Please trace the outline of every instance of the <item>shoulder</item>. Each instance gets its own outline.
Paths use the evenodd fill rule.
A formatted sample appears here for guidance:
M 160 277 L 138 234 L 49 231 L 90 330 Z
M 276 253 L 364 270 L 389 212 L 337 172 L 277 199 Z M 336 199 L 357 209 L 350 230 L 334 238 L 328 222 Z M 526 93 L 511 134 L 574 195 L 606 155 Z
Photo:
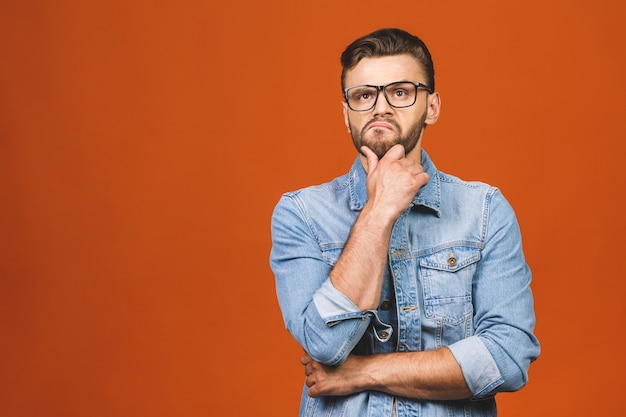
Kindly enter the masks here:
M 448 187 L 452 189 L 457 189 L 461 190 L 464 189 L 470 191 L 481 193 L 494 192 L 497 188 L 487 183 L 480 181 L 470 181 L 464 180 L 458 177 L 448 173 L 443 172 L 438 170 L 436 174 L 443 187 Z
M 513 209 L 499 188 L 485 182 L 477 181 L 468 181 L 447 173 L 437 171 L 438 184 L 440 184 L 441 206 L 444 210 L 466 218 L 473 213 L 480 216 L 486 221 L 491 218 L 496 212 L 498 218 L 502 219 L 515 217 Z
M 324 198 L 324 196 L 331 195 L 346 189 L 349 187 L 349 174 L 347 173 L 337 177 L 332 180 L 327 182 L 309 186 L 299 189 L 287 192 L 283 194 L 283 197 L 290 198 Z
M 312 217 L 317 217 L 321 214 L 329 214 L 334 213 L 343 205 L 348 205 L 350 198 L 350 174 L 346 173 L 327 182 L 306 187 L 284 193 L 279 200 L 274 210 L 274 218 L 281 218 L 287 215 L 300 217 L 310 222 Z
M 331 210 L 330 213 L 340 210 L 345 207 L 349 207 L 352 209 L 359 209 L 363 205 L 367 198 L 365 185 L 366 179 L 366 174 L 362 167 L 358 157 L 354 161 L 350 171 L 327 182 L 303 188 L 283 194 L 281 199 L 278 204 L 296 204 L 302 209 L 307 206 L 316 211 L 317 215 L 327 213 L 322 210 Z

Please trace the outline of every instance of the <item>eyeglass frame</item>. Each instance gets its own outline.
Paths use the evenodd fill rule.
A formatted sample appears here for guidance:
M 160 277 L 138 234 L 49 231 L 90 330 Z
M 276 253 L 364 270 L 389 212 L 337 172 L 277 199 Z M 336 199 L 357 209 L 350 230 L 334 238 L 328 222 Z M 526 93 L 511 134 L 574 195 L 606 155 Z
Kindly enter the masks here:
M 434 93 L 431 87 L 425 84 L 419 82 L 407 81 L 397 81 L 386 84 L 378 86 L 373 85 L 364 84 L 343 88 L 344 98 L 349 109 L 356 112 L 363 112 L 371 110 L 376 106 L 381 90 L 387 102 L 391 107 L 396 108 L 407 108 L 412 106 L 416 103 L 418 92 L 420 87 L 426 90 L 430 94 Z M 403 83 L 408 83 L 413 84 L 416 88 L 416 92 L 414 100 L 411 104 L 404 106 L 396 106 L 391 103 L 385 89 L 389 86 L 395 84 L 401 84 Z M 359 88 L 360 87 L 371 87 L 376 89 L 376 97 L 371 107 L 363 110 L 356 110 L 351 107 L 348 97 L 348 91 L 355 88 Z

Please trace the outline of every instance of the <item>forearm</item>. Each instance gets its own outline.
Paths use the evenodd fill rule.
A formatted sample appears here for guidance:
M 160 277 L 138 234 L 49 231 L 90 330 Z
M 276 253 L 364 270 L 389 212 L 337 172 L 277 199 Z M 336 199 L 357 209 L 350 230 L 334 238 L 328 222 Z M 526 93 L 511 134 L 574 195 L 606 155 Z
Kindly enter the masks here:
M 370 206 L 366 206 L 355 223 L 342 254 L 330 274 L 330 279 L 334 287 L 343 293 L 357 305 L 361 311 L 378 308 L 384 270 L 386 266 L 389 241 L 394 219 L 390 217 L 384 217 Z
M 362 357 L 362 374 L 361 379 L 364 384 L 361 390 L 376 390 L 399 396 L 429 400 L 449 400 L 469 398 L 471 394 L 465 381 L 462 371 L 451 352 L 446 347 L 436 350 L 420 352 L 407 352 L 375 355 L 368 357 Z
M 308 394 L 313 397 L 345 395 L 370 390 L 379 391 L 398 396 L 427 400 L 451 400 L 468 398 L 472 395 L 466 383 L 460 367 L 447 347 L 431 351 L 391 353 L 366 356 L 351 355 L 341 366 L 327 366 L 314 361 L 306 354 L 302 359 L 307 377 Z

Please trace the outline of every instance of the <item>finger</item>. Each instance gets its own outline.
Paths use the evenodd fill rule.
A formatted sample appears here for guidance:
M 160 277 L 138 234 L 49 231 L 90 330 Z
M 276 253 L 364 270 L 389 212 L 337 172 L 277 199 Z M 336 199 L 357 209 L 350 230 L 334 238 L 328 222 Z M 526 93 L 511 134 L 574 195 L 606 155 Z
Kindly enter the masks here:
M 312 361 L 312 360 L 311 356 L 307 353 L 305 353 L 300 359 L 300 363 L 305 366 Z
M 378 163 L 378 158 L 376 154 L 368 147 L 363 145 L 360 149 L 363 154 L 366 157 L 367 161 L 368 169 L 368 173 L 372 172 L 375 170 Z
M 418 175 L 423 172 L 424 172 L 423 168 L 421 165 L 415 163 L 407 165 L 410 173 L 414 175 Z
M 309 397 L 314 397 L 312 398 L 320 397 L 320 395 L 318 387 L 315 382 L 307 382 L 307 386 L 308 388 L 307 393 Z
M 405 158 L 405 148 L 400 144 L 396 144 L 389 149 L 383 157 L 383 159 L 391 159 L 400 160 Z
M 418 169 L 416 170 L 422 170 L 423 168 L 421 165 L 410 158 L 403 158 L 398 161 L 402 166 L 412 170 Z
M 308 376 L 312 374 L 314 370 L 314 362 L 310 362 L 305 365 L 305 367 L 304 372 L 306 376 Z

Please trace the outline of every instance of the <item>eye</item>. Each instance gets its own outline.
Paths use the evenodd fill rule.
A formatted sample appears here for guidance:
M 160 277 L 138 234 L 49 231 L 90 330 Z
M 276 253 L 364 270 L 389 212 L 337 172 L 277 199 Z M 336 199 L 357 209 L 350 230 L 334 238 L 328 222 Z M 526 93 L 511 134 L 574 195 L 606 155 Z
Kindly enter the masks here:
M 394 90 L 393 94 L 395 97 L 402 98 L 406 97 L 408 95 L 408 91 L 407 91 L 403 89 L 398 89 Z
M 350 100 L 353 101 L 371 101 L 375 96 L 375 92 L 374 90 L 373 92 L 371 88 L 357 88 L 355 89 L 350 91 L 349 96 Z

